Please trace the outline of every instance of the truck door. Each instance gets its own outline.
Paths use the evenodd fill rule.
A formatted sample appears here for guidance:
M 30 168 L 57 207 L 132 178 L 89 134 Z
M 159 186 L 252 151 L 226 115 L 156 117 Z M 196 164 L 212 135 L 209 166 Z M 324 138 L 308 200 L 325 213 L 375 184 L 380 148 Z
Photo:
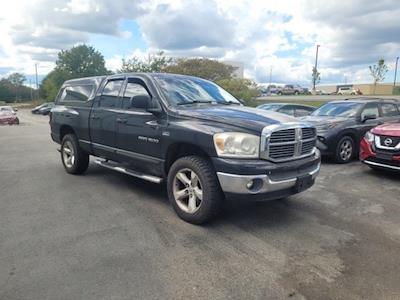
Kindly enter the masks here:
M 111 159 L 113 159 L 115 154 L 116 140 L 116 121 L 121 104 L 121 100 L 119 94 L 124 82 L 124 78 L 117 78 L 106 81 L 101 94 L 93 106 L 90 118 L 90 126 L 91 140 L 94 154 Z
M 159 118 L 142 107 L 138 107 L 135 103 L 135 97 L 144 95 L 148 96 L 150 101 L 152 96 L 146 84 L 140 78 L 128 78 L 122 96 L 122 108 L 118 116 L 117 123 L 117 141 L 118 153 L 123 156 L 123 159 L 136 169 L 142 170 L 151 174 L 158 174 L 161 167 L 160 151 L 161 147 L 160 137 L 161 135 L 161 127 Z

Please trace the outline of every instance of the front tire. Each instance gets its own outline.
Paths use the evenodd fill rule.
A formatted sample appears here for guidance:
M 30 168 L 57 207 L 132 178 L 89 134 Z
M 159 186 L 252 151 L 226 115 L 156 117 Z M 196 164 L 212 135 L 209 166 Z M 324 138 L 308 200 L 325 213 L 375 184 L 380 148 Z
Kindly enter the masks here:
M 355 144 L 353 139 L 349 136 L 345 136 L 341 138 L 337 144 L 336 150 L 335 153 L 335 162 L 342 164 L 348 163 L 353 157 L 355 152 Z
M 194 224 L 201 224 L 210 220 L 219 213 L 223 199 L 223 194 L 220 188 L 218 179 L 211 163 L 208 159 L 197 156 L 187 156 L 181 158 L 174 162 L 169 171 L 167 183 L 168 197 L 174 209 L 178 216 L 187 222 Z
M 68 134 L 63 137 L 61 145 L 61 159 L 64 167 L 67 172 L 71 174 L 81 174 L 87 170 L 89 163 L 89 154 L 82 150 L 79 146 L 77 137 L 73 134 Z

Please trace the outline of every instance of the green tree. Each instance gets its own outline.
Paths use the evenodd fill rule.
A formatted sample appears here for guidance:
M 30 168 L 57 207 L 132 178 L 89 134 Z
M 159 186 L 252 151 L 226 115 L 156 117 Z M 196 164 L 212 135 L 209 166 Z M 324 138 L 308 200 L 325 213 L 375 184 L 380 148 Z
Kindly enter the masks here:
M 162 72 L 166 67 L 172 63 L 172 58 L 165 56 L 163 51 L 161 51 L 153 55 L 149 54 L 146 60 L 139 57 L 135 56 L 129 59 L 122 59 L 122 67 L 118 71 L 119 73 L 138 72 Z
M 253 100 L 260 95 L 260 91 L 256 84 L 252 81 L 248 79 L 231 78 L 229 79 L 222 79 L 215 82 L 230 93 L 236 98 L 243 101 L 246 105 L 251 106 L 255 106 L 256 104 Z
M 378 82 L 382 82 L 385 78 L 386 73 L 388 72 L 388 68 L 383 58 L 382 58 L 380 59 L 379 59 L 377 64 L 375 64 L 372 66 L 370 65 L 369 67 L 370 73 L 373 78 L 374 82 L 374 95 L 376 91 L 376 87 Z
M 194 58 L 190 59 L 182 58 L 177 60 L 172 64 L 166 67 L 163 71 L 168 73 L 172 73 L 188 75 L 196 76 L 202 78 L 213 81 L 232 78 L 232 74 L 236 68 L 232 66 L 214 60 L 203 58 Z
M 58 54 L 58 58 L 56 62 L 56 70 L 61 71 L 65 74 L 70 78 L 75 78 L 91 76 L 103 75 L 111 73 L 105 68 L 105 61 L 103 55 L 93 47 L 86 45 L 80 45 L 72 48 L 68 50 L 63 50 Z
M 48 74 L 43 80 L 40 87 L 40 93 L 42 97 L 49 101 L 54 101 L 55 98 L 63 82 L 70 79 L 84 77 L 106 75 L 111 73 L 105 66 L 105 61 L 103 55 L 92 47 L 85 45 L 80 45 L 67 50 L 62 50 L 58 55 L 55 69 Z
M 17 101 L 19 96 L 19 91 L 23 85 L 23 84 L 26 80 L 26 78 L 23 74 L 15 72 L 15 73 L 10 74 L 7 78 L 8 81 L 12 84 L 14 92 L 15 97 L 15 101 Z
M 17 73 L 13 73 L 8 76 L 7 79 L 8 80 L 14 85 L 17 86 L 21 86 L 26 81 L 26 77 L 23 74 L 19 73 L 15 72 Z
M 315 89 L 315 86 L 319 83 L 321 78 L 320 77 L 320 73 L 316 67 L 313 67 L 312 72 L 312 79 L 313 89 Z

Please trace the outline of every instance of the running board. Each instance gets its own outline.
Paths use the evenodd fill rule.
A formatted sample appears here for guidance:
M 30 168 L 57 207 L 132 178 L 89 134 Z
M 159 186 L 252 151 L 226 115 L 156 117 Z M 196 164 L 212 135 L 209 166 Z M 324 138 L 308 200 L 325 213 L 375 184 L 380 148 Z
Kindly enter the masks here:
M 119 172 L 135 177 L 151 182 L 156 183 L 161 183 L 163 179 L 162 178 L 151 175 L 147 175 L 121 166 L 120 164 L 108 161 L 96 160 L 94 162 L 99 165 L 106 168 Z

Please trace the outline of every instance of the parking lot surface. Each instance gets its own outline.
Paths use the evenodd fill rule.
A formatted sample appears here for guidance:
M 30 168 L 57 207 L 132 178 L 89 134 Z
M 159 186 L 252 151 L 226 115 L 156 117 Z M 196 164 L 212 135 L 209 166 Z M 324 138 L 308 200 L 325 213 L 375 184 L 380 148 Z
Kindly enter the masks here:
M 277 299 L 400 299 L 400 177 L 392 174 L 374 172 L 356 161 L 348 165 L 336 165 L 325 161 L 313 189 L 284 200 L 258 203 L 229 202 L 218 219 L 204 226 L 194 226 L 180 220 L 169 205 L 164 187 L 149 183 L 102 168 L 92 163 L 83 176 L 68 175 L 63 169 L 56 145 L 50 140 L 48 117 L 32 115 L 27 111 L 20 111 L 21 126 L 0 126 L 0 299 Z

